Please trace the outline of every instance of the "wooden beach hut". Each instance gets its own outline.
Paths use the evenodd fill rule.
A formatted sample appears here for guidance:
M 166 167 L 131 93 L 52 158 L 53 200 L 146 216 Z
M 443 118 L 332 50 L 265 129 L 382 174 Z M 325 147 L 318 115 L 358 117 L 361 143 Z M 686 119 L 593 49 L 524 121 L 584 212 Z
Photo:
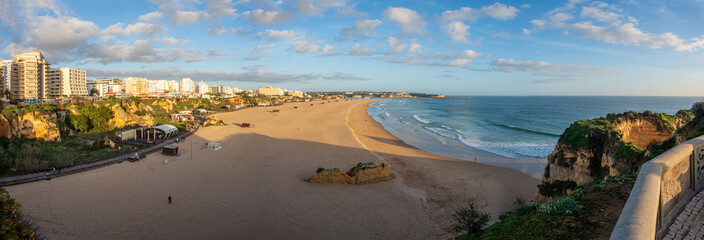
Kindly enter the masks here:
M 167 146 L 162 147 L 162 154 L 165 155 L 175 156 L 178 155 L 178 151 L 179 147 L 177 146 L 169 145 L 165 145 Z

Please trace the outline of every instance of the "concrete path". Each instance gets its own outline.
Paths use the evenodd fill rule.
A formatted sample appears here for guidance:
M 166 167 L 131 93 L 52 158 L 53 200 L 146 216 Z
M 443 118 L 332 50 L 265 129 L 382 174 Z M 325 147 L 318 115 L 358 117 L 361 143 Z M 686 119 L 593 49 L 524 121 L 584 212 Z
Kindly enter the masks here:
M 29 174 L 10 176 L 0 178 L 0 186 L 5 186 L 29 182 L 48 179 L 88 170 L 120 162 L 128 158 L 134 157 L 136 153 L 144 152 L 149 153 L 157 151 L 166 145 L 173 143 L 177 138 L 184 139 L 188 136 L 192 135 L 195 131 L 189 131 L 178 136 L 147 148 L 145 148 L 130 152 L 119 156 L 84 164 L 77 165 L 70 167 L 64 168 L 59 171 L 41 172 Z
M 704 239 L 704 191 L 701 191 L 689 202 L 683 211 L 676 219 L 674 223 L 670 227 L 667 233 L 663 239 L 666 240 L 685 240 Z

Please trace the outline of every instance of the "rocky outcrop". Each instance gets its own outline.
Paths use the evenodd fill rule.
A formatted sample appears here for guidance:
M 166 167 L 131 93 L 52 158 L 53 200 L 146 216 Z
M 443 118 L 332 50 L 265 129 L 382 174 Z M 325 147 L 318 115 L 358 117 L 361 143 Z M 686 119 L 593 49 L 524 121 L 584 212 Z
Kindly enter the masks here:
M 60 141 L 61 139 L 60 133 L 56 124 L 56 115 L 52 112 L 46 112 L 38 110 L 30 111 L 26 111 L 23 109 L 13 109 L 6 113 L 10 117 L 0 116 L 0 137 L 10 138 L 17 137 L 36 139 L 40 139 L 46 141 Z
M 146 105 L 142 104 L 126 103 L 123 105 L 117 104 L 105 103 L 107 108 L 108 107 L 113 111 L 113 117 L 108 122 L 111 127 L 116 128 L 123 128 L 127 126 L 137 125 L 140 126 L 147 126 L 154 125 L 155 121 L 153 117 L 149 114 L 149 110 Z
M 367 163 L 360 163 L 353 167 L 346 173 L 337 168 L 329 169 L 319 169 L 315 175 L 305 180 L 314 183 L 343 184 L 368 184 L 391 180 L 395 178 L 395 176 L 390 169 L 389 165 L 385 163 L 378 164 L 371 162 Z
M 11 136 L 10 128 L 10 124 L 8 120 L 2 115 L 0 115 L 0 138 L 10 138 Z
M 103 147 L 105 146 L 109 147 L 113 149 L 115 148 L 115 143 L 106 136 L 103 137 L 93 142 L 93 146 L 99 147 Z
M 648 149 L 655 149 L 691 120 L 695 117 L 690 110 L 682 110 L 675 115 L 655 114 L 649 111 L 642 113 L 628 112 L 621 114 L 610 114 L 603 118 L 574 122 L 561 136 L 554 151 L 548 157 L 548 163 L 536 196 L 535 201 L 548 201 L 552 196 L 567 193 L 574 189 L 579 185 L 621 174 L 636 172 L 641 164 L 653 156 L 653 151 Z
M 222 120 L 213 115 L 207 117 L 203 124 L 203 127 L 212 126 L 222 126 L 227 125 Z

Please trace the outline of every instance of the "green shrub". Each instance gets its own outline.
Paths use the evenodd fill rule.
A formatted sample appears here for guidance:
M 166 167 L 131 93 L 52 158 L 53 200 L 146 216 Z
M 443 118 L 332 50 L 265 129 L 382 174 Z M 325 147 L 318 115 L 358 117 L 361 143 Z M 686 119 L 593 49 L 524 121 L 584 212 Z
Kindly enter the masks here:
M 31 223 L 30 223 L 23 218 L 20 209 L 20 204 L 16 202 L 10 196 L 4 188 L 0 188 L 0 222 L 3 224 L 0 228 L 0 239 L 38 239 L 39 237 Z
M 574 190 L 577 186 L 576 182 L 570 180 L 564 181 L 560 180 L 556 180 L 551 183 L 542 183 L 538 185 L 538 189 L 540 194 L 548 197 L 556 196 L 564 194 L 569 190 Z
M 480 236 L 483 230 L 484 226 L 486 226 L 489 220 L 490 215 L 479 210 L 474 202 L 470 202 L 466 207 L 457 208 L 453 216 L 456 222 L 452 227 L 453 231 L 458 232 L 456 233 L 466 232 L 467 235 L 472 236 Z
M 561 199 L 548 203 L 537 206 L 539 211 L 548 213 L 554 215 L 572 215 L 578 212 L 578 211 L 584 207 L 577 201 L 571 197 L 568 197 Z

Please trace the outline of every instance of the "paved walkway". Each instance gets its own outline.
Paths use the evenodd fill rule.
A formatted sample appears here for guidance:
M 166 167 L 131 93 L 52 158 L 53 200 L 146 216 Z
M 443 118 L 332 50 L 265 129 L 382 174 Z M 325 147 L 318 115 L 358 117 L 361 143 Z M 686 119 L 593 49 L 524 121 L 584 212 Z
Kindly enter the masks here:
M 43 172 L 5 177 L 0 178 L 0 186 L 4 186 L 17 184 L 47 179 L 67 175 L 92 169 L 109 165 L 120 162 L 128 158 L 134 157 L 136 153 L 144 152 L 149 153 L 157 151 L 166 145 L 170 144 L 175 141 L 176 138 L 184 139 L 188 136 L 192 135 L 195 131 L 190 131 L 179 135 L 179 136 L 162 142 L 150 147 L 141 149 L 118 156 L 93 162 L 74 166 L 61 169 L 60 171 Z
M 704 191 L 697 193 L 687 205 L 683 211 L 676 219 L 674 223 L 670 227 L 667 233 L 663 239 L 666 240 L 685 240 L 704 239 Z

